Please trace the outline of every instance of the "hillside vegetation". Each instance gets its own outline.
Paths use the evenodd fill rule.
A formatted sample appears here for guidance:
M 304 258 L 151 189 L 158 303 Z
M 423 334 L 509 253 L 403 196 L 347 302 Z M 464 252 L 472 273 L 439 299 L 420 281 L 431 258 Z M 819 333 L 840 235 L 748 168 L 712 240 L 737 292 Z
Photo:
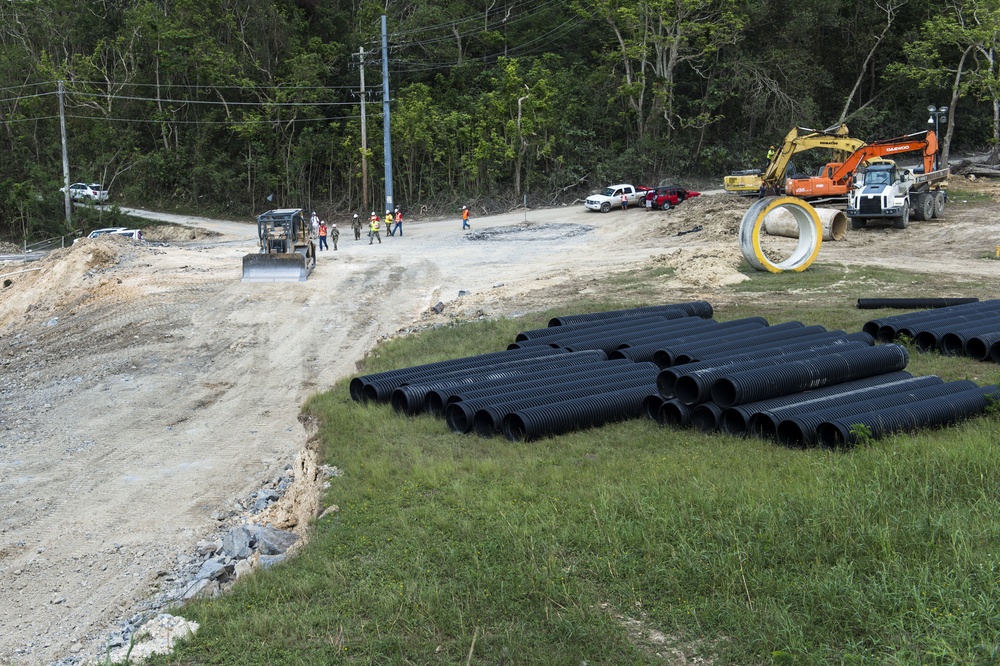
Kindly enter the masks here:
M 996 143 L 997 94 L 994 49 L 1000 30 L 997 7 L 979 0 L 963 3 L 758 0 L 568 0 L 436 0 L 376 3 L 370 0 L 198 0 L 35 0 L 0 3 L 0 145 L 6 157 L 0 167 L 0 235 L 13 240 L 67 232 L 59 190 L 63 180 L 59 100 L 64 102 L 70 181 L 103 182 L 115 203 L 213 211 L 238 217 L 281 204 L 345 211 L 381 207 L 384 199 L 382 66 L 388 69 L 394 200 L 411 214 L 473 202 L 481 211 L 497 211 L 527 199 L 536 204 L 572 199 L 611 180 L 647 182 L 719 177 L 730 169 L 760 166 L 768 149 L 794 125 L 825 127 L 845 120 L 862 139 L 886 138 L 927 128 L 927 104 L 951 107 L 942 120 L 946 146 L 977 148 Z M 381 62 L 381 15 L 386 15 L 388 63 Z M 362 151 L 361 99 L 366 100 L 367 151 Z

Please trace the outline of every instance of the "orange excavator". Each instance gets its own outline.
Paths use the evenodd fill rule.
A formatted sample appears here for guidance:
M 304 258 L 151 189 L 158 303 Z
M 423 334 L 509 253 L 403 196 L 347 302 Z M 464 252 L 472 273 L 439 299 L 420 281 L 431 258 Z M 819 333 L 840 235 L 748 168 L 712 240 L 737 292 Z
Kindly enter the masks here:
M 845 201 L 852 186 L 852 176 L 859 167 L 879 158 L 884 158 L 903 153 L 919 151 L 923 153 L 923 173 L 931 173 L 935 168 L 938 143 L 934 130 L 927 130 L 897 138 L 869 143 L 859 148 L 842 162 L 831 162 L 821 167 L 817 175 L 803 178 L 792 177 L 786 180 L 786 191 L 788 195 L 806 199 L 813 203 L 818 201 L 829 202 Z

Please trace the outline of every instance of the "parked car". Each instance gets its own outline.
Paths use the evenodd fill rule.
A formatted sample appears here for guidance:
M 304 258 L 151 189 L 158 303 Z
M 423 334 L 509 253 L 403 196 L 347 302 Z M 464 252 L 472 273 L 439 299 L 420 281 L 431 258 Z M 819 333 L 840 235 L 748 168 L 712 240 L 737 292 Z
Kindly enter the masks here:
M 91 231 L 85 238 L 92 239 L 105 234 L 121 232 L 127 230 L 127 227 L 113 227 L 109 228 L 102 228 Z M 73 241 L 75 243 L 79 242 L 82 238 L 78 238 Z
M 76 201 L 83 201 L 101 204 L 108 202 L 108 192 L 99 184 L 75 183 L 69 186 L 69 192 L 71 200 Z M 58 191 L 65 193 L 64 187 Z
M 114 235 L 123 236 L 131 239 L 137 241 L 143 241 L 142 231 L 137 229 L 121 229 L 123 230 L 114 231 L 109 235 Z
M 650 190 L 646 193 L 646 200 L 645 204 L 648 209 L 653 209 L 668 210 L 686 200 L 695 197 L 700 196 L 700 192 L 689 190 L 679 186 L 673 185 L 656 187 Z
M 585 207 L 591 210 L 597 210 L 606 213 L 615 208 L 621 207 L 621 200 L 624 193 L 629 206 L 641 205 L 644 201 L 645 193 L 648 188 L 635 186 L 628 184 L 611 185 L 598 193 L 588 196 L 585 201 Z

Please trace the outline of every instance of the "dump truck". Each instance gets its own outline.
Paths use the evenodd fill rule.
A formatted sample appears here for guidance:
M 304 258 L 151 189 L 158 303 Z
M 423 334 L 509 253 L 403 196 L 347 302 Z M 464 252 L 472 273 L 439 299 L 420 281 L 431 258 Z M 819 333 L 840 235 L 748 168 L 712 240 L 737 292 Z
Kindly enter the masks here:
M 805 199 L 815 204 L 820 202 L 844 204 L 853 186 L 853 174 L 862 166 L 899 154 L 919 151 L 923 153 L 924 168 L 925 174 L 934 171 L 938 144 L 936 135 L 931 129 L 895 138 L 874 142 L 861 146 L 845 159 L 828 163 L 819 169 L 816 175 L 789 178 L 786 182 L 785 189 L 788 195 Z
M 758 196 L 762 185 L 773 194 L 781 194 L 788 172 L 795 172 L 790 160 L 796 154 L 817 149 L 828 149 L 833 151 L 832 159 L 841 161 L 866 143 L 862 140 L 850 137 L 847 125 L 842 124 L 821 130 L 799 127 L 793 128 L 786 136 L 782 144 L 763 171 L 756 169 L 735 172 L 724 178 L 724 187 L 726 191 L 748 196 Z
M 274 282 L 305 281 L 316 264 L 316 242 L 313 235 L 308 213 L 302 208 L 272 210 L 258 215 L 257 221 L 260 252 L 248 254 L 243 257 L 242 282 Z
M 851 220 L 853 229 L 865 228 L 870 220 L 885 219 L 890 220 L 894 228 L 903 229 L 908 227 L 911 215 L 917 220 L 927 220 L 938 217 L 943 213 L 946 201 L 946 187 L 950 169 L 933 169 L 934 163 L 932 159 L 921 168 L 914 170 L 899 167 L 893 160 L 880 160 L 869 164 L 864 170 L 857 173 L 849 197 L 846 213 Z

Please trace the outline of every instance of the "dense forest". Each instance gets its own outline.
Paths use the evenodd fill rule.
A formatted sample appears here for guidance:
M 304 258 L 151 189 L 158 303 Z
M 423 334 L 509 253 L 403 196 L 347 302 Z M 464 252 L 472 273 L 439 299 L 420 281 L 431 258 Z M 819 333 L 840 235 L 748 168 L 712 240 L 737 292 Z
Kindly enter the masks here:
M 884 139 L 928 128 L 928 105 L 949 108 L 939 119 L 945 151 L 997 148 L 1000 89 L 995 61 L 1000 29 L 999 0 L 420 0 L 2 0 L 0 9 L 0 237 L 16 239 L 71 232 L 63 216 L 62 108 L 71 181 L 99 182 L 110 190 L 113 203 L 192 210 L 242 217 L 278 205 L 314 207 L 332 214 L 384 207 L 383 68 L 388 72 L 393 200 L 412 215 L 468 203 L 496 211 L 527 199 L 533 206 L 573 199 L 613 180 L 646 184 L 721 176 L 730 170 L 760 165 L 767 150 L 794 126 L 821 128 L 844 122 L 862 140 Z M 387 46 L 383 62 L 383 15 Z

